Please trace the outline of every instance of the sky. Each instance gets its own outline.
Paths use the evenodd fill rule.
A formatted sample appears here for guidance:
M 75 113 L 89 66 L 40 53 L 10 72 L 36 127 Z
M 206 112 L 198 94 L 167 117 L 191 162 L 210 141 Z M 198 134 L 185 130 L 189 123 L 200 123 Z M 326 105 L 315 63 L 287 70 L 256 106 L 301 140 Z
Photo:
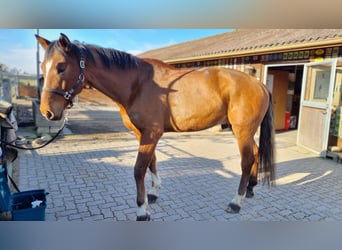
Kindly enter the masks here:
M 233 29 L 39 29 L 39 35 L 51 41 L 58 39 L 60 33 L 66 34 L 71 41 L 78 40 L 78 41 L 121 50 L 135 55 L 150 50 L 175 44 L 187 41 L 201 38 L 229 31 Z M 22 73 L 37 74 L 37 43 L 34 35 L 38 31 L 35 29 L 0 29 L 0 63 L 5 65 L 11 69 L 15 68 Z M 44 55 L 44 50 L 40 47 L 39 51 L 40 57 L 41 62 Z

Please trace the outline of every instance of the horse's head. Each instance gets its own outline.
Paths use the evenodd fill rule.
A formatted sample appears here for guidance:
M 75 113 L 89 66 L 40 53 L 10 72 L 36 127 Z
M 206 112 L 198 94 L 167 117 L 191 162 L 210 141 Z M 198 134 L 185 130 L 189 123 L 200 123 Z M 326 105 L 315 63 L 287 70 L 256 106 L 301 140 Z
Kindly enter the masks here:
M 82 89 L 84 85 L 84 59 L 81 51 L 75 44 L 71 43 L 67 36 L 61 33 L 59 40 L 50 42 L 46 39 L 36 35 L 37 40 L 45 50 L 45 55 L 41 66 L 44 78 L 44 83 L 42 91 L 40 109 L 41 113 L 49 120 L 60 120 L 63 116 L 64 111 L 68 106 L 72 105 L 72 100 Z

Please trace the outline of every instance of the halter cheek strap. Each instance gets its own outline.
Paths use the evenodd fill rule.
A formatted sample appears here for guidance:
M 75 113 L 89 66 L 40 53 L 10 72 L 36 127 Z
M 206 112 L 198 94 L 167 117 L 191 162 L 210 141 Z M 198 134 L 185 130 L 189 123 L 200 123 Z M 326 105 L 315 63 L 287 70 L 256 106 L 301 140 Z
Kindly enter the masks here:
M 85 83 L 85 77 L 84 73 L 85 69 L 85 62 L 81 53 L 80 64 L 80 74 L 79 74 L 77 82 L 74 85 L 69 91 L 64 91 L 56 89 L 48 88 L 49 87 L 45 87 L 41 90 L 45 91 L 63 96 L 66 101 L 67 99 L 68 103 L 68 108 L 70 108 L 73 106 L 72 95 L 79 86 L 82 85 L 82 89 L 84 87 Z

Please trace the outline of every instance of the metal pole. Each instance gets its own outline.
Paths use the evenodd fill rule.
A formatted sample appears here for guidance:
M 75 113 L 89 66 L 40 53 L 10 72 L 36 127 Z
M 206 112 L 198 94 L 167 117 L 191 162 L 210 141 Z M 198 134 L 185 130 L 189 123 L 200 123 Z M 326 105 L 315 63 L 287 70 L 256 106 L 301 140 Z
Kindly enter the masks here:
M 40 79 L 39 81 L 40 75 L 40 65 L 39 48 L 39 43 L 37 40 L 37 50 L 36 54 L 37 68 L 37 89 L 38 99 L 40 102 L 40 94 L 41 96 L 40 89 Z M 36 34 L 39 35 L 39 29 L 36 29 Z

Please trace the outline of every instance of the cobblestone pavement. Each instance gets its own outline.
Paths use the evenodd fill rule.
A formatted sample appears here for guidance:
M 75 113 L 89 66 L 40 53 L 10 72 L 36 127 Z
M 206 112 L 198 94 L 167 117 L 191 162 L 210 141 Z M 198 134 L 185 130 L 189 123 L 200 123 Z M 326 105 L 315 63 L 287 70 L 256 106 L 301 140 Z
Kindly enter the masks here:
M 296 131 L 277 134 L 276 138 L 277 154 L 277 186 L 273 188 L 259 185 L 255 188 L 255 198 L 245 199 L 240 214 L 229 214 L 225 212 L 226 206 L 236 193 L 240 177 L 240 159 L 234 137 L 230 131 L 218 132 L 208 130 L 200 132 L 182 134 L 178 133 L 165 134 L 158 144 L 157 154 L 159 173 L 162 179 L 162 188 L 157 203 L 150 206 L 152 221 L 319 221 L 342 220 L 342 165 L 332 160 L 320 158 L 295 145 Z M 45 148 L 34 151 L 21 151 L 17 162 L 19 187 L 23 190 L 43 188 L 50 193 L 47 197 L 46 220 L 51 221 L 135 221 L 136 203 L 135 205 L 136 193 L 133 170 L 138 145 L 133 135 L 122 126 L 117 109 L 113 106 L 108 107 L 89 105 L 77 105 L 70 111 L 68 128 L 74 132 L 70 135 L 65 135 Z M 150 187 L 151 177 L 146 174 L 146 184 Z

